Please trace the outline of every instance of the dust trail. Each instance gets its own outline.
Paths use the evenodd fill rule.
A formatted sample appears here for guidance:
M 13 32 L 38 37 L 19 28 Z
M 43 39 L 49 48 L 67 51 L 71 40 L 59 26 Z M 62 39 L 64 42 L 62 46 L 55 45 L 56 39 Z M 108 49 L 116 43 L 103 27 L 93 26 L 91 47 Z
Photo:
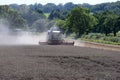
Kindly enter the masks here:
M 74 45 L 77 46 L 85 47 L 85 43 L 83 41 L 79 40 L 75 40 L 74 39 L 75 43 Z
M 0 19 L 0 45 L 38 45 L 38 42 L 41 41 L 46 41 L 46 35 L 47 33 L 46 32 L 42 33 L 38 33 L 29 31 L 27 31 L 20 29 L 10 29 L 9 23 L 5 20 L 4 19 Z
M 17 33 L 17 35 L 5 35 L 1 37 L 0 38 L 0 45 L 38 45 L 38 42 L 41 41 L 46 41 L 46 33 L 45 32 L 43 33 L 38 34 L 30 32 L 24 32 L 20 33 Z
M 16 44 L 18 44 L 21 45 L 19 44 L 26 45 L 38 45 L 38 42 L 41 41 L 46 41 L 46 32 L 38 34 L 30 32 L 22 32 L 24 33 L 20 33 L 18 37 L 17 35 L 16 43 L 17 42 Z

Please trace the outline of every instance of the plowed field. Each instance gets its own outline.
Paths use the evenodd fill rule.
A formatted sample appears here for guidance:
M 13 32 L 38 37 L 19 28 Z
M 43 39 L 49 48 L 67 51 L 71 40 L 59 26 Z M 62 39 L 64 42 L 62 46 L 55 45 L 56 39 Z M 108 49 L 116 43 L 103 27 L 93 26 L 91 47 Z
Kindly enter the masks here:
M 14 45 L 16 46 L 0 46 L 0 80 L 120 80 L 120 52 L 116 51 L 105 50 L 101 49 L 89 48 L 84 47 L 66 46 L 56 45 L 55 47 L 54 45 L 50 46 L 24 45 L 18 45 L 20 46 Z

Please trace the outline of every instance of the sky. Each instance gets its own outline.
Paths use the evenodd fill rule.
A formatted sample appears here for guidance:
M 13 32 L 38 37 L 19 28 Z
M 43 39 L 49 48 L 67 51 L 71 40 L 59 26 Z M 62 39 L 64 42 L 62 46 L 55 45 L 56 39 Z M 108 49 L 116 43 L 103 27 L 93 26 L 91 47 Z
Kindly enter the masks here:
M 64 4 L 68 2 L 72 2 L 76 4 L 79 4 L 88 3 L 92 5 L 103 3 L 108 2 L 113 2 L 120 1 L 120 0 L 0 0 L 0 5 L 11 4 L 15 4 L 13 3 L 18 4 L 31 4 L 40 3 L 44 5 L 47 3 L 55 3 L 56 5 L 60 3 Z

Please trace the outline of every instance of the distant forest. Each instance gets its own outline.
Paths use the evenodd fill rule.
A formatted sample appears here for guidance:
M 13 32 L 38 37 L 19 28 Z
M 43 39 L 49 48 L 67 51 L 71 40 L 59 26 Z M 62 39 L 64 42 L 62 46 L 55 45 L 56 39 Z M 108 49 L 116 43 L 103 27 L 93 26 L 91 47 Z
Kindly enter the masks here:
M 81 6 L 85 8 L 89 8 L 90 9 L 92 13 L 100 11 L 109 10 L 111 10 L 117 13 L 118 14 L 120 14 L 120 1 L 116 1 L 118 2 L 107 3 L 103 3 L 101 4 L 91 5 L 86 3 L 82 4 L 74 4 L 71 2 L 69 2 L 63 5 L 64 4 L 55 5 L 57 4 L 52 3 L 48 3 L 45 5 L 43 5 L 39 3 L 29 5 L 23 4 L 22 5 L 12 4 L 8 5 L 11 6 L 13 9 L 18 10 L 23 12 L 26 8 L 27 11 L 29 9 L 34 10 L 38 9 L 36 10 L 40 10 L 44 12 L 45 13 L 50 13 L 54 10 L 57 9 L 61 11 L 64 10 L 70 11 L 71 10 L 77 6 Z

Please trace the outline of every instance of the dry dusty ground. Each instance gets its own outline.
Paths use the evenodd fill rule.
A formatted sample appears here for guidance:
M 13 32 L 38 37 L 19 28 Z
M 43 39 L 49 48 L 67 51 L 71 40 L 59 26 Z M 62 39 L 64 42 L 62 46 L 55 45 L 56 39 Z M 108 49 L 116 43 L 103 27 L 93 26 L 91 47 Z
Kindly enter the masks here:
M 67 46 L 62 46 L 58 45 L 54 46 L 45 46 L 29 45 L 19 46 L 15 45 L 17 46 L 0 46 L 0 80 L 120 80 L 120 52 L 114 51 L 110 51 L 99 49 L 87 48 L 83 47 Z

